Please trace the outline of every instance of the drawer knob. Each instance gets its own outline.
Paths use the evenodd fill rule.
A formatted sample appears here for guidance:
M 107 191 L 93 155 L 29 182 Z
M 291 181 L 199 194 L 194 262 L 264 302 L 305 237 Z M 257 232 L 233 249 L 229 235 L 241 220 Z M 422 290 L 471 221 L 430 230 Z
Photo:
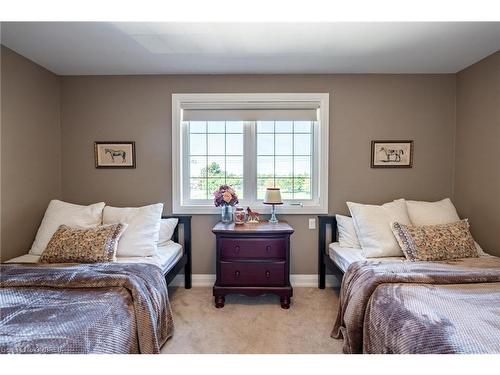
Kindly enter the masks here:
M 235 250 L 234 248 L 235 253 L 237 253 L 238 254 L 240 250 L 240 246 L 235 246 Z
M 270 271 L 266 271 L 265 276 L 266 274 L 266 278 L 269 278 L 271 274 Z
M 266 246 L 266 251 L 269 252 L 271 251 L 271 246 L 269 245 Z
M 238 271 L 235 271 L 235 276 L 237 279 L 240 275 L 240 271 L 236 270 Z

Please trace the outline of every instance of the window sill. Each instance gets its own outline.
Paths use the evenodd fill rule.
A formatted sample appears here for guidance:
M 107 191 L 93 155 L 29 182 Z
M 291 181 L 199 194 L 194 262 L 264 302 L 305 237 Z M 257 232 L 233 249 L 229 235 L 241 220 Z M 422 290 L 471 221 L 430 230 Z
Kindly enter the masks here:
M 286 215 L 297 215 L 324 214 L 328 214 L 328 208 L 317 206 L 304 206 L 278 205 L 276 207 L 276 213 Z M 173 208 L 173 214 L 212 215 L 220 215 L 221 211 L 221 207 L 209 206 L 182 206 Z M 249 205 L 252 210 L 264 215 L 271 215 L 271 206 L 265 205 L 253 205 Z M 248 207 L 244 204 L 241 204 L 240 207 Z

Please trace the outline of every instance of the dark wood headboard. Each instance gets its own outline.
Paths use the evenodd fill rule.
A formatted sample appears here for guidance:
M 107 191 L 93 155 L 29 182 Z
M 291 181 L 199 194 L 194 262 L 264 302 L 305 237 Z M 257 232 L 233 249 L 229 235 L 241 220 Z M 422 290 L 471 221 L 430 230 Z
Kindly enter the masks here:
M 185 288 L 190 289 L 191 287 L 192 270 L 191 235 L 191 216 L 183 215 L 179 216 L 171 215 L 162 216 L 163 219 L 174 218 L 178 219 L 178 223 L 175 229 L 172 237 L 173 241 L 179 243 L 179 227 L 182 226 L 183 236 L 182 240 L 183 252 L 183 256 L 173 268 L 165 275 L 167 283 L 168 285 L 182 268 L 184 268 Z
M 331 225 L 332 243 L 337 239 L 337 224 L 335 215 L 318 215 L 319 222 L 318 241 L 318 286 L 321 290 L 325 288 L 326 268 L 327 267 L 336 275 L 341 279 L 342 279 L 343 272 L 335 264 L 330 257 L 327 250 L 327 226 Z

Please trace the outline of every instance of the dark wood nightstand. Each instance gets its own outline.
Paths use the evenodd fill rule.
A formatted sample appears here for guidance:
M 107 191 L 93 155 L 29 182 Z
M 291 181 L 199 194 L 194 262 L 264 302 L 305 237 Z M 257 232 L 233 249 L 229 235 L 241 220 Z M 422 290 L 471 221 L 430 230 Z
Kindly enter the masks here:
M 213 290 L 216 308 L 223 308 L 225 301 L 225 295 L 233 293 L 238 293 L 253 296 L 271 293 L 279 295 L 282 308 L 288 309 L 293 292 L 290 282 L 290 235 L 295 231 L 287 222 L 280 222 L 273 224 L 267 222 L 238 225 L 219 222 L 212 230 L 216 237 L 216 280 Z

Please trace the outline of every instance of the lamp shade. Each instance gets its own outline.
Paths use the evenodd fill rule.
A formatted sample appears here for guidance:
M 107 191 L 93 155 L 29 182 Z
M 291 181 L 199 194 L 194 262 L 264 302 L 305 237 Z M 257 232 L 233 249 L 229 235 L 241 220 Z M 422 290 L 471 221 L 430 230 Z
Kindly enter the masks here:
M 272 205 L 278 204 L 278 205 L 283 203 L 282 200 L 280 190 L 279 188 L 267 188 L 266 191 L 265 198 L 263 202 L 265 204 L 274 204 Z

